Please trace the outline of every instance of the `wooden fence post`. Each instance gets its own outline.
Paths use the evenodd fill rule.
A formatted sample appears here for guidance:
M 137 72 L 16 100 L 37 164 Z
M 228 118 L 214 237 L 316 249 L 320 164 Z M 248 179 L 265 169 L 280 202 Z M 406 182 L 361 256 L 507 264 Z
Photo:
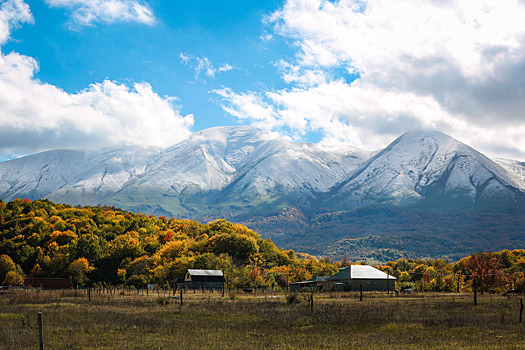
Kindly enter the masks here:
M 474 305 L 477 306 L 477 289 L 475 289 L 474 292 Z
M 180 293 L 180 304 L 182 307 L 183 303 L 183 292 L 181 288 Z
M 364 300 L 363 299 L 363 288 L 361 284 L 360 286 L 360 301 Z
M 42 312 L 38 312 L 38 320 L 39 338 L 39 346 L 40 350 L 44 350 L 44 346 L 43 331 L 43 327 Z
M 520 299 L 520 323 L 523 322 L 523 299 Z

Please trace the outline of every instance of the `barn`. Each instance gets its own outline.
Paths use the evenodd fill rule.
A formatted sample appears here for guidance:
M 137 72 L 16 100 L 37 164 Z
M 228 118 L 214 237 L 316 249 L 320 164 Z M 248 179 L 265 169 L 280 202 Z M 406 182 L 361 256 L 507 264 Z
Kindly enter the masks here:
M 217 289 L 223 289 L 225 280 L 222 270 L 208 270 L 192 269 L 188 269 L 184 276 L 184 282 L 181 284 L 179 284 L 181 288 L 190 289 L 206 289 L 210 290 Z
M 358 291 L 362 288 L 363 291 L 393 291 L 395 288 L 395 284 L 396 278 L 385 273 L 369 265 L 352 265 L 341 269 L 335 275 L 331 276 L 327 279 L 327 286 L 328 290 L 339 291 Z

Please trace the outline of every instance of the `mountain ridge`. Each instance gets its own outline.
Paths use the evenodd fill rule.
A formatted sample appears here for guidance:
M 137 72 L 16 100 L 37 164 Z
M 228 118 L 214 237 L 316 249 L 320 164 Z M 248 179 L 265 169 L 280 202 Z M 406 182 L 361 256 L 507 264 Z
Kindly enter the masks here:
M 321 248 L 312 246 L 310 252 L 341 251 L 341 245 L 355 245 L 353 241 L 344 241 L 355 233 L 340 234 L 337 230 L 361 230 L 365 235 L 368 228 L 354 225 L 349 217 L 338 213 L 353 213 L 359 217 L 359 208 L 376 207 L 369 226 L 384 220 L 383 215 L 398 215 L 412 221 L 411 210 L 427 210 L 438 213 L 497 211 L 503 212 L 522 203 L 525 192 L 525 163 L 513 160 L 492 159 L 443 133 L 432 131 L 414 131 L 403 134 L 381 151 L 370 152 L 350 146 L 329 146 L 306 143 L 294 143 L 265 131 L 247 126 L 209 128 L 195 133 L 185 140 L 165 149 L 141 147 L 132 147 L 96 152 L 54 150 L 0 163 L 0 198 L 7 201 L 17 197 L 33 199 L 47 198 L 55 202 L 82 205 L 107 205 L 149 214 L 205 220 L 222 217 L 246 224 L 250 223 L 264 235 L 293 247 L 309 248 L 303 243 L 315 241 Z M 385 234 L 394 229 L 384 223 Z M 390 206 L 401 209 L 382 210 Z M 373 235 L 382 234 L 373 230 Z
M 248 126 L 216 127 L 197 132 L 185 140 L 165 149 L 138 147 L 119 148 L 98 153 L 93 152 L 54 150 L 0 163 L 0 198 L 11 200 L 19 196 L 33 199 L 48 198 L 54 201 L 85 205 L 110 204 L 130 209 L 130 205 L 151 204 L 149 197 L 179 198 L 181 210 L 169 209 L 165 211 L 172 216 L 203 216 L 215 210 L 208 205 L 213 202 L 219 208 L 249 211 L 258 202 L 275 203 L 277 209 L 296 206 L 340 210 L 380 203 L 396 205 L 409 205 L 440 196 L 448 200 L 470 200 L 474 204 L 485 199 L 513 200 L 517 194 L 525 193 L 525 163 L 501 159 L 493 160 L 445 134 L 434 131 L 414 131 L 403 134 L 384 149 L 377 152 L 369 152 L 349 146 L 329 147 L 306 143 L 294 143 L 262 130 Z M 197 203 L 199 195 L 206 197 L 207 203 Z M 189 200 L 184 210 L 184 198 Z

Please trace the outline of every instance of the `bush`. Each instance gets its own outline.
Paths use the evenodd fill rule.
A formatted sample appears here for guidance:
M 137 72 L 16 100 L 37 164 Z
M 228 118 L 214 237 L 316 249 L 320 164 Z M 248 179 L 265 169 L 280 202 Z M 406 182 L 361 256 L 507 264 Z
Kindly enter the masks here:
M 169 298 L 165 297 L 158 297 L 157 299 L 157 303 L 160 305 L 168 305 L 169 303 Z
M 298 304 L 303 302 L 304 300 L 304 299 L 303 295 L 298 293 L 292 292 L 293 293 L 289 293 L 286 297 L 287 302 L 290 304 Z
M 414 285 L 416 285 L 412 282 L 399 282 L 401 283 L 397 283 L 397 289 L 402 292 L 406 289 L 414 289 Z

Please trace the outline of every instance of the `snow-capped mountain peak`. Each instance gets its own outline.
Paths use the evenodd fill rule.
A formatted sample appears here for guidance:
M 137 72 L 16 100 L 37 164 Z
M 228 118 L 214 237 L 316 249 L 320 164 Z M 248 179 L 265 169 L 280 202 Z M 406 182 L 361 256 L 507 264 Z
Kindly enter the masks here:
M 406 133 L 400 137 L 349 175 L 333 192 L 334 197 L 348 205 L 352 203 L 361 205 L 376 201 L 394 203 L 411 203 L 432 197 L 440 197 L 450 200 L 454 198 L 466 198 L 473 203 L 481 199 L 514 198 L 515 192 L 523 191 L 525 187 L 504 169 L 489 158 L 455 139 L 442 133 L 433 131 L 415 131 Z
M 417 131 L 405 133 L 380 152 L 369 152 L 344 145 L 333 146 L 291 142 L 272 133 L 248 126 L 210 128 L 193 134 L 189 138 L 163 150 L 137 147 L 95 152 L 51 151 L 0 163 L 0 197 L 5 200 L 27 197 L 31 199 L 48 198 L 54 201 L 75 204 L 107 204 L 138 211 L 195 217 L 222 212 L 254 212 L 262 210 L 277 210 L 289 207 L 304 207 L 310 210 L 347 210 L 357 206 L 380 203 L 399 204 L 412 204 L 432 201 L 442 205 L 449 202 L 474 203 L 502 201 L 508 203 L 525 192 L 525 165 L 516 161 L 492 160 L 468 146 L 442 133 L 433 131 Z

